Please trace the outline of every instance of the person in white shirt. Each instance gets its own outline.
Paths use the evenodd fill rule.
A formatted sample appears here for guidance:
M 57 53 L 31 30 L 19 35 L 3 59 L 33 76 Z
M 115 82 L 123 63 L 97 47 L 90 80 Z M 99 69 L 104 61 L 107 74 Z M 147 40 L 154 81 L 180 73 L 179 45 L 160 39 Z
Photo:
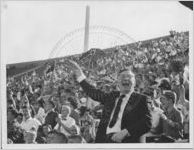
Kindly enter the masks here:
M 33 118 L 31 117 L 30 108 L 26 106 L 23 106 L 22 111 L 23 111 L 23 115 L 24 117 L 22 122 L 20 126 L 22 126 L 20 127 L 26 131 L 29 131 L 33 128 L 35 128 L 36 132 L 41 124 L 36 118 Z
M 43 99 L 39 99 L 37 102 L 35 102 L 33 106 L 36 112 L 36 115 L 34 117 L 38 120 L 39 120 L 41 124 L 43 124 L 45 119 L 46 115 L 44 108 L 43 104 L 44 106 L 44 100 Z
M 75 120 L 71 117 L 69 116 L 71 112 L 71 108 L 69 106 L 65 105 L 63 105 L 61 111 L 61 115 L 59 115 L 59 117 L 57 119 L 57 124 L 54 129 L 55 129 L 60 132 L 66 135 L 67 136 L 69 136 L 79 134 L 79 129 L 77 125 L 76 127 L 76 123 Z

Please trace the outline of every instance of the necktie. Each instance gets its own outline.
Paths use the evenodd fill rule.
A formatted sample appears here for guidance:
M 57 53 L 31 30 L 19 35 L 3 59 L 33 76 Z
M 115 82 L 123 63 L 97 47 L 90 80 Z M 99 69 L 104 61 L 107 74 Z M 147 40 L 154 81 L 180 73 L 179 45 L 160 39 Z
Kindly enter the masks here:
M 112 118 L 110 122 L 109 127 L 112 128 L 115 124 L 117 120 L 120 109 L 122 101 L 125 96 L 126 95 L 121 95 L 119 99 L 116 107 Z

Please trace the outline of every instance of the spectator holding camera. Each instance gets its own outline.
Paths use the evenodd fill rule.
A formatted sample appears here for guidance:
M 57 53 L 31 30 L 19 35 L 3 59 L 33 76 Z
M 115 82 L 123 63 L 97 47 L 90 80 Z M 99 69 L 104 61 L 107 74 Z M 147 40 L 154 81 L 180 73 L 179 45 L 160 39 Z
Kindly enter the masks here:
M 176 94 L 174 92 L 170 91 L 166 91 L 162 94 L 161 99 L 161 104 L 162 102 L 164 112 L 161 117 L 163 122 L 163 133 L 167 136 L 169 136 L 176 140 L 183 137 L 183 118 L 181 112 L 179 112 L 175 106 L 176 96 Z
M 58 115 L 60 116 L 56 119 L 57 123 L 55 127 L 55 128 L 57 131 L 62 133 L 66 135 L 67 136 L 79 134 L 79 129 L 74 119 L 70 117 L 71 109 L 70 107 L 66 105 L 62 105 L 61 115 Z

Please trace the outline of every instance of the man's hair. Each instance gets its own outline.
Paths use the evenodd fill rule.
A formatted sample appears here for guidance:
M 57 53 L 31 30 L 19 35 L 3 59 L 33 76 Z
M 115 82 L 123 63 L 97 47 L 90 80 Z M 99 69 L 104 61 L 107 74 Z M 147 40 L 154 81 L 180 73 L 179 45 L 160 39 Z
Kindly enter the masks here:
M 160 82 L 158 87 L 161 89 L 166 90 L 171 90 L 171 86 L 169 80 L 167 78 L 163 78 Z
M 172 100 L 173 104 L 175 104 L 177 96 L 176 97 L 176 93 L 169 90 L 165 90 L 163 94 L 169 101 L 169 99 Z
M 53 134 L 59 137 L 60 137 L 63 142 L 63 143 L 67 143 L 68 141 L 67 136 L 66 135 L 62 133 L 57 131 L 58 130 L 53 130 L 48 133 L 49 134 Z
M 71 107 L 65 104 L 64 105 L 63 103 L 62 108 L 65 107 L 69 110 L 69 116 L 71 113 Z

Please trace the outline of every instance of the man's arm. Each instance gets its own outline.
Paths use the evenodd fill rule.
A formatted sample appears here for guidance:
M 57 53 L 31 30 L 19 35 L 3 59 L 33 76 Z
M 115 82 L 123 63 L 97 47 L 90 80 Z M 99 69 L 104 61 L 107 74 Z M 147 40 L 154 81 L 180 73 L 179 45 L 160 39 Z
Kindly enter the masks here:
M 91 85 L 85 80 L 84 80 L 80 82 L 80 84 L 82 88 L 87 95 L 94 100 L 99 102 L 103 104 L 104 104 L 108 97 L 111 97 L 111 100 L 115 99 L 115 98 L 120 94 L 116 92 L 106 93 L 100 90 L 95 88 L 95 87 Z
M 174 128 L 178 128 L 176 129 L 181 130 L 183 129 L 183 118 L 180 112 L 177 112 L 176 115 L 176 117 L 174 121 L 170 119 L 167 118 L 163 120 L 166 122 L 166 123 Z
M 68 61 L 68 63 L 67 63 L 71 68 L 72 70 L 73 68 L 73 71 L 77 80 L 80 84 L 85 93 L 94 100 L 99 102 L 104 103 L 107 98 L 107 97 L 111 96 L 112 99 L 116 98 L 117 94 L 114 93 L 116 92 L 113 92 L 109 94 L 104 92 L 100 90 L 95 88 L 95 87 L 91 85 L 86 81 L 86 77 L 83 72 L 81 68 L 77 63 L 72 61 Z

